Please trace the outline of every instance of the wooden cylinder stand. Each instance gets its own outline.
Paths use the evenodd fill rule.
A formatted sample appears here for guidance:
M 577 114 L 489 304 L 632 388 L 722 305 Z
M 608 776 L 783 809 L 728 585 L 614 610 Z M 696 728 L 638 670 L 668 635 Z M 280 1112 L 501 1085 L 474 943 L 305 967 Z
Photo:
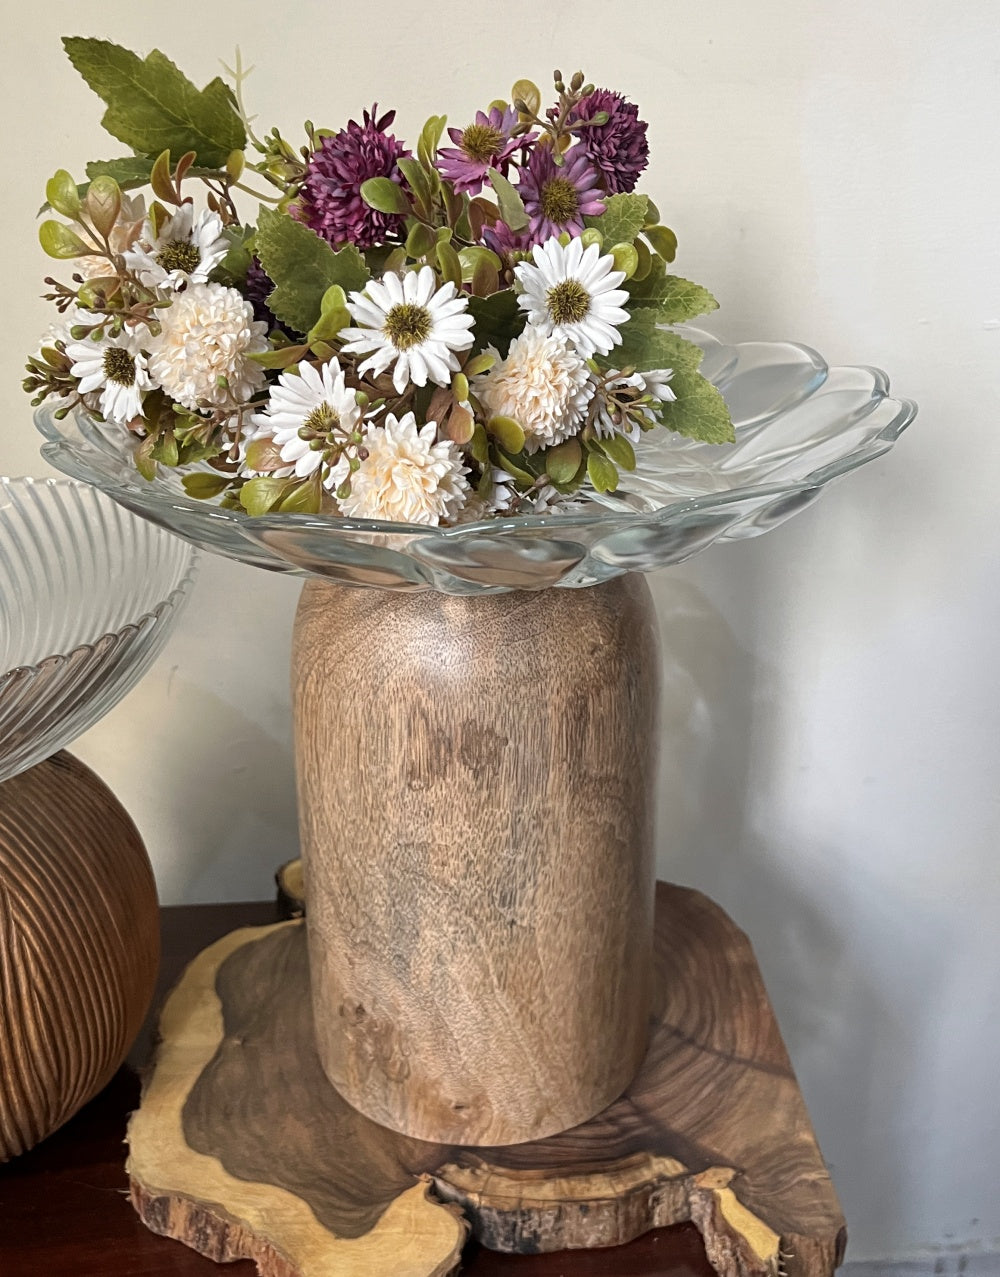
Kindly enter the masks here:
M 593 1117 L 625 1090 L 644 1058 L 649 1033 L 653 917 L 652 788 L 656 760 L 657 632 L 648 586 L 636 575 L 587 589 L 461 597 L 354 590 L 314 579 L 304 587 L 296 623 L 293 665 L 297 768 L 316 1044 L 325 1074 L 349 1103 L 383 1126 L 420 1139 L 467 1145 L 510 1144 L 549 1136 Z

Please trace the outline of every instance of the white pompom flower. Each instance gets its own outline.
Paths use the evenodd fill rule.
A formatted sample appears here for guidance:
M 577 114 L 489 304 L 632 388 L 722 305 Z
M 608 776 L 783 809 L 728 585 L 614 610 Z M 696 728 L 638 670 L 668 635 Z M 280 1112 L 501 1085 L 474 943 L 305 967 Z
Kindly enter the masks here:
M 507 357 L 474 381 L 475 393 L 489 416 L 505 416 L 516 420 L 525 432 L 525 451 L 532 453 L 542 447 L 555 445 L 577 433 L 584 423 L 593 390 L 590 371 L 584 359 L 559 335 L 547 333 L 530 324 L 511 345 Z
M 596 243 L 584 248 L 581 238 L 575 237 L 564 247 L 556 237 L 532 249 L 533 262 L 523 262 L 515 267 L 515 275 L 522 289 L 517 304 L 528 313 L 528 322 L 567 341 L 584 357 L 608 353 L 623 340 L 617 328 L 630 317 L 623 306 L 629 295 L 618 286 L 626 279 L 624 272 L 614 269 L 614 258 L 609 254 L 601 255 Z
M 65 345 L 67 357 L 72 360 L 71 375 L 79 378 L 78 391 L 83 396 L 99 393 L 99 408 L 104 419 L 120 424 L 127 424 L 142 414 L 142 394 L 152 386 L 138 332 L 125 330 L 117 336 L 106 335 L 95 341 L 89 337 L 78 341 L 68 340 Z M 143 327 L 140 331 L 148 337 L 148 330 Z
M 460 366 L 454 354 L 469 349 L 473 342 L 473 316 L 468 313 L 468 302 L 451 281 L 436 289 L 436 275 L 429 265 L 407 273 L 401 277 L 389 271 L 381 280 L 369 283 L 364 291 L 351 292 L 347 307 L 358 326 L 341 330 L 345 353 L 372 354 L 359 365 L 359 374 L 371 371 L 378 375 L 393 366 L 393 384 L 398 394 L 404 393 L 408 384 L 448 386 Z
M 415 524 L 435 525 L 455 521 L 465 503 L 470 491 L 459 448 L 449 440 L 436 441 L 437 423 L 431 421 L 418 428 L 413 412 L 407 412 L 401 419 L 389 412 L 380 424 L 369 423 L 363 440 L 361 465 L 351 478 L 351 493 L 340 501 L 341 514 L 351 517 Z
M 147 287 L 173 291 L 196 283 L 207 283 L 210 272 L 223 260 L 230 246 L 223 233 L 223 222 L 218 213 L 205 208 L 195 220 L 193 204 L 185 203 L 178 208 L 156 236 L 148 220 L 138 240 L 124 255 L 125 264 Z
M 247 440 L 247 447 L 253 456 L 252 444 L 263 439 L 270 439 L 285 465 L 267 472 L 281 477 L 293 474 L 305 479 L 322 467 L 321 482 L 332 494 L 348 476 L 349 464 L 342 447 L 357 430 L 363 416 L 355 391 L 348 386 L 338 360 L 333 357 L 319 369 L 308 363 L 299 364 L 299 372 L 284 371 L 271 389 L 266 408 L 250 418 L 255 430 Z
M 193 284 L 173 297 L 170 307 L 156 311 L 162 330 L 150 349 L 149 370 L 155 382 L 173 399 L 192 410 L 232 409 L 246 402 L 265 384 L 264 370 L 247 356 L 268 350 L 266 323 L 254 320 L 252 307 L 237 290 L 214 283 Z

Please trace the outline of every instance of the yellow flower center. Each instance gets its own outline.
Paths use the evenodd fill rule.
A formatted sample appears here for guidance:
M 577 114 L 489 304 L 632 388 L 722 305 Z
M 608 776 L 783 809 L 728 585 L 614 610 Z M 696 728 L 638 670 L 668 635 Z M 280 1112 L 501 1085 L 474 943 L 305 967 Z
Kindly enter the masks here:
M 340 423 L 340 416 L 328 402 L 324 401 L 311 411 L 298 431 L 299 437 L 314 446 L 320 443 L 333 442 L 335 432 Z
M 109 347 L 104 354 L 103 363 L 103 370 L 106 380 L 125 386 L 132 386 L 135 381 L 136 370 L 134 357 L 126 350 L 118 347 Z
M 590 308 L 590 297 L 586 289 L 576 279 L 567 279 L 557 284 L 548 290 L 546 297 L 548 308 L 553 319 L 558 324 L 574 323 L 581 321 L 587 314 Z
M 461 149 L 471 160 L 485 162 L 493 158 L 501 148 L 504 141 L 504 135 L 499 129 L 487 124 L 476 123 L 469 125 L 462 133 Z
M 196 270 L 201 261 L 201 253 L 196 245 L 188 241 L 171 241 L 166 244 L 157 255 L 156 261 L 166 272 L 179 271 L 189 274 Z
M 426 308 L 410 303 L 400 303 L 391 307 L 387 313 L 383 327 L 383 331 L 397 350 L 405 350 L 426 340 L 431 331 L 432 323 L 430 314 Z
M 558 225 L 566 225 L 578 211 L 579 207 L 578 191 L 572 182 L 566 177 L 556 177 L 543 184 L 540 197 L 541 210 L 545 218 Z

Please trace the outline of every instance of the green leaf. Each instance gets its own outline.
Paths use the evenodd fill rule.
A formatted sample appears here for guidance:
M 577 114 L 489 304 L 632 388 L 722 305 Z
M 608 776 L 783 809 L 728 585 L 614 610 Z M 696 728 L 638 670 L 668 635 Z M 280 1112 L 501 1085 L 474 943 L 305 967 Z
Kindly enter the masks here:
M 477 423 L 474 428 L 473 436 L 470 442 L 470 451 L 472 456 L 480 465 L 485 467 L 489 460 L 489 450 L 488 439 L 484 428 L 481 424 Z
M 580 467 L 582 459 L 582 448 L 578 438 L 571 438 L 556 446 L 548 449 L 545 453 L 546 471 L 553 483 L 558 485 L 571 483 Z
M 85 243 L 79 236 L 63 223 L 50 220 L 43 223 L 39 229 L 39 241 L 46 254 L 57 259 L 69 259 L 88 255 L 94 252 L 94 247 Z
M 289 490 L 297 481 L 286 478 L 275 478 L 268 476 L 261 476 L 252 479 L 245 483 L 240 491 L 239 497 L 241 505 L 252 516 L 264 515 L 277 506 Z
M 351 317 L 346 305 L 346 296 L 341 285 L 332 285 L 324 294 L 321 303 L 321 312 L 320 317 L 307 336 L 310 342 L 333 340 L 341 330 L 351 324 Z
M 648 273 L 642 280 L 631 279 L 624 285 L 630 294 L 632 304 L 630 309 L 649 309 L 655 311 L 655 322 L 665 324 L 677 324 L 718 308 L 718 302 L 708 290 L 697 284 L 679 276 L 667 274 L 663 259 L 656 257 Z
M 214 498 L 227 488 L 231 481 L 231 477 L 223 475 L 200 472 L 183 476 L 182 484 L 186 493 L 194 499 L 203 500 Z
M 648 239 L 654 250 L 668 262 L 673 262 L 676 256 L 677 244 L 677 238 L 674 232 L 665 226 L 657 225 L 645 226 L 642 233 Z
M 511 455 L 515 455 L 523 449 L 525 441 L 525 434 L 523 429 L 517 421 L 509 417 L 503 416 L 493 416 L 486 423 L 486 430 L 488 434 L 495 438 L 504 450 Z
M 506 289 L 485 297 L 469 297 L 469 309 L 475 321 L 476 348 L 481 349 L 492 344 L 505 356 L 512 340 L 520 334 L 526 322 L 526 312 L 519 307 L 517 299 L 512 289 Z
M 436 248 L 436 258 L 443 283 L 452 282 L 457 288 L 461 288 L 462 278 L 462 264 L 458 254 L 449 241 L 441 239 Z
M 75 182 L 67 170 L 59 169 L 46 185 L 46 196 L 48 204 L 54 211 L 66 217 L 75 218 L 80 210 L 80 196 Z
M 338 284 L 345 292 L 363 288 L 369 277 L 368 269 L 361 255 L 353 245 L 347 245 L 338 252 L 309 228 L 284 214 L 262 207 L 255 242 L 255 250 L 267 274 L 275 282 L 275 288 L 268 298 L 268 306 L 278 319 L 301 333 L 308 333 L 321 317 L 324 296 L 329 288 Z
M 360 187 L 361 196 L 370 207 L 386 214 L 408 214 L 412 209 L 401 186 L 388 177 L 382 176 L 368 179 Z
M 639 255 L 633 243 L 618 243 L 609 250 L 614 262 L 614 269 L 622 271 L 627 280 L 633 276 L 638 268 L 639 262 Z
M 605 202 L 605 212 L 597 217 L 588 216 L 584 218 L 585 225 L 598 230 L 602 236 L 605 244 L 631 243 L 642 230 L 646 217 L 648 205 L 648 197 L 644 195 L 623 193 L 610 196 Z
M 109 106 L 101 122 L 109 133 L 142 155 L 155 155 L 168 148 L 178 155 L 193 149 L 203 164 L 223 166 L 232 152 L 246 146 L 246 133 L 230 88 L 217 76 L 202 90 L 198 90 L 161 51 L 153 50 L 145 59 L 109 41 L 71 36 L 62 41 L 70 60 L 94 92 Z
M 107 238 L 110 234 L 118 218 L 121 208 L 122 197 L 120 188 L 116 180 L 107 174 L 96 178 L 91 182 L 85 202 L 86 210 L 93 226 L 99 234 Z
M 636 459 L 634 449 L 629 439 L 619 433 L 614 433 L 609 436 L 599 438 L 594 442 L 619 468 L 632 472 L 636 466 Z
M 510 182 L 494 168 L 490 168 L 488 172 L 489 180 L 496 195 L 501 216 L 511 230 L 517 232 L 527 227 L 529 219 L 520 196 Z
M 312 476 L 293 485 L 288 493 L 281 498 L 277 506 L 282 512 L 312 514 L 319 513 L 322 503 L 322 491 L 318 469 Z
M 590 451 L 587 460 L 587 473 L 592 485 L 597 492 L 615 491 L 618 485 L 619 479 L 617 468 L 610 460 L 601 453 L 596 451 Z
M 114 178 L 123 190 L 134 189 L 149 183 L 154 157 L 146 156 L 130 156 L 101 161 L 90 161 L 86 167 L 86 175 L 91 181 L 102 176 L 109 176 Z
M 632 365 L 639 371 L 671 367 L 675 372 L 696 373 L 702 358 L 702 351 L 695 345 L 678 334 L 659 327 L 655 311 L 638 309 L 621 329 L 622 343 L 614 352 L 616 367 Z
M 442 115 L 430 117 L 425 124 L 418 139 L 418 158 L 420 163 L 424 168 L 429 169 L 434 167 L 436 152 L 444 130 L 447 117 Z
M 664 404 L 660 413 L 662 424 L 677 433 L 711 444 L 731 443 L 736 440 L 729 410 L 719 390 L 698 373 L 686 370 L 676 372 L 670 383 L 677 397 L 675 401 Z
M 157 437 L 154 433 L 146 437 L 141 443 L 134 454 L 133 458 L 137 471 L 149 482 L 155 480 L 157 468 L 156 463 L 152 456 L 152 452 L 156 445 Z

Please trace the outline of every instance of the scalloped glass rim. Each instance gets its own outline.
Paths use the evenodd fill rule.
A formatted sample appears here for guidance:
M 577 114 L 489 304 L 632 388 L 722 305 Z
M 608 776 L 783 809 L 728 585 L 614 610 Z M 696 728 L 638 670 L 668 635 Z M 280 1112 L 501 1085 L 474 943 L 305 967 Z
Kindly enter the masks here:
M 0 661 L 0 781 L 6 780 L 63 748 L 113 707 L 138 681 L 158 655 L 187 602 L 196 572 L 198 553 L 122 509 L 91 484 L 65 479 L 0 478 L 0 494 L 6 494 L 18 517 L 6 527 L 0 514 L 0 553 L 12 595 L 0 602 L 0 613 L 12 606 Z M 101 575 L 109 566 L 104 550 L 109 537 L 124 537 L 135 524 L 144 552 L 135 565 L 144 572 L 139 605 L 121 578 L 102 592 Z M 18 612 L 27 597 L 44 609 L 61 590 L 53 586 L 48 568 L 65 582 L 66 606 L 60 615 Z M 39 568 L 50 589 L 35 595 Z M 73 598 L 72 582 L 80 595 Z M 12 531 L 5 545 L 4 531 Z
M 58 423 L 49 404 L 36 410 L 36 424 L 47 440 L 41 452 L 57 469 L 99 487 L 120 504 L 211 551 L 272 570 L 327 577 L 355 585 L 464 594 L 553 586 L 582 587 L 628 571 L 650 571 L 685 559 L 714 541 L 760 535 L 811 503 L 826 484 L 888 451 L 916 414 L 912 401 L 890 397 L 887 375 L 871 366 L 829 367 L 817 352 L 798 343 L 748 342 L 730 346 L 697 329 L 681 329 L 704 350 L 702 371 L 724 393 L 733 415 L 738 441 L 722 447 L 697 443 L 663 430 L 644 436 L 637 466 L 614 494 L 588 494 L 586 507 L 569 513 L 494 518 L 447 528 L 298 514 L 251 517 L 187 497 L 176 472 L 162 472 L 152 484 L 140 478 L 128 458 L 132 444 L 119 428 L 109 429 L 79 411 Z

